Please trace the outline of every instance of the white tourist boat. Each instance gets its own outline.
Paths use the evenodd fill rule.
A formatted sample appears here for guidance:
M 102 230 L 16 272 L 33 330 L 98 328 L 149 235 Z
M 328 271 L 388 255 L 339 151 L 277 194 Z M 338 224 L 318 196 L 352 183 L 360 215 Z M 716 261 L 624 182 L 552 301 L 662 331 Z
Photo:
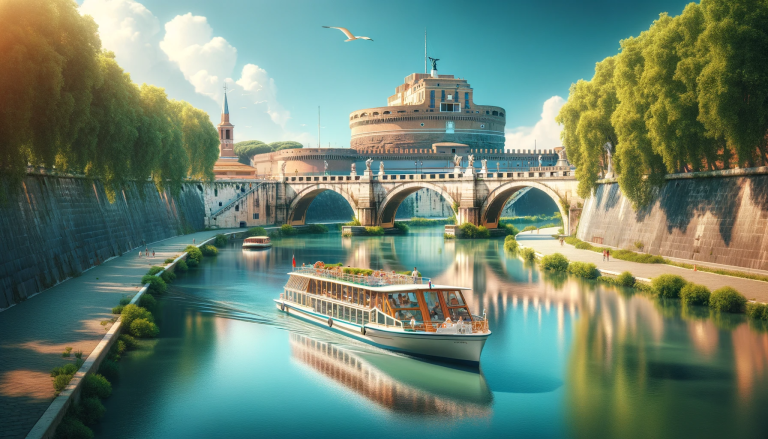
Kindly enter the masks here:
M 289 314 L 376 346 L 408 354 L 473 364 L 477 364 L 486 341 L 490 334 L 487 317 L 470 314 L 462 293 L 467 288 L 432 284 L 428 278 L 407 276 L 393 273 L 375 272 L 370 275 L 345 274 L 341 267 L 326 268 L 319 263 L 314 267 L 300 267 L 289 273 L 289 279 L 280 298 L 275 300 L 278 309 Z
M 268 248 L 272 246 L 271 239 L 267 236 L 257 236 L 255 237 L 250 237 L 245 239 L 243 243 L 242 248 L 247 249 L 257 249 Z

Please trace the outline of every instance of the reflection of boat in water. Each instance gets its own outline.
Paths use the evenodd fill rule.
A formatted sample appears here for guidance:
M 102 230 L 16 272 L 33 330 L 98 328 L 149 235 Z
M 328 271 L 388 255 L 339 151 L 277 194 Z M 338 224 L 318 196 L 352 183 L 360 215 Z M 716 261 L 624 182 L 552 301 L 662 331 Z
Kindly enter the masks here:
M 291 334 L 290 341 L 293 357 L 313 369 L 372 401 L 390 410 L 413 414 L 427 414 L 456 417 L 485 417 L 491 414 L 493 397 L 482 374 L 474 371 L 461 370 L 399 356 L 386 354 L 368 354 L 355 352 L 297 334 Z
M 270 238 L 267 236 L 257 236 L 255 237 L 251 237 L 247 238 L 243 241 L 242 248 L 245 249 L 262 249 L 271 247 L 272 245 Z
M 467 288 L 450 286 L 434 285 L 426 278 L 408 276 L 392 273 L 374 273 L 367 275 L 357 275 L 343 272 L 339 266 L 334 269 L 302 267 L 293 271 L 279 299 L 275 299 L 278 309 L 313 323 L 328 327 L 337 332 L 380 347 L 409 354 L 477 364 L 484 345 L 491 333 L 485 316 L 471 315 L 461 292 Z

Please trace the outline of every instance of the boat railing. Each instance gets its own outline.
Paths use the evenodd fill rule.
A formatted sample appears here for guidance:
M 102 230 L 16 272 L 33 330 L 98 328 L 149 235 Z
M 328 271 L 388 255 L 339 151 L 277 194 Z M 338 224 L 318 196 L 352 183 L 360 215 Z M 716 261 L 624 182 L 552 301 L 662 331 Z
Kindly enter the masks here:
M 449 322 L 403 322 L 403 326 L 405 330 L 419 332 L 429 332 L 455 334 L 465 334 L 488 333 L 488 323 L 485 319 L 481 321 Z
M 298 267 L 294 269 L 294 273 L 314 275 L 315 276 L 333 280 L 338 280 L 355 284 L 374 287 L 382 286 L 397 285 L 427 284 L 432 279 L 425 277 L 414 277 L 402 274 L 383 272 L 375 272 L 370 275 L 362 275 L 345 273 L 341 267 L 334 269 L 316 268 L 312 266 Z

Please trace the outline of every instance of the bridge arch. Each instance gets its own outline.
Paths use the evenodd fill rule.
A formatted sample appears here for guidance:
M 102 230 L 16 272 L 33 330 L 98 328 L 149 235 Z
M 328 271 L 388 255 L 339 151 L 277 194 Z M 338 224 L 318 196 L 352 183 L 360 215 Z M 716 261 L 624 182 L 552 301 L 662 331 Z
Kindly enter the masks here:
M 555 190 L 544 184 L 534 181 L 512 181 L 501 185 L 490 192 L 487 198 L 483 204 L 480 211 L 480 224 L 488 228 L 497 228 L 502 212 L 507 201 L 518 191 L 526 187 L 538 189 L 548 195 L 556 204 L 561 214 L 565 232 L 569 231 L 569 226 L 568 222 L 569 218 L 568 213 L 564 208 L 561 201 L 561 197 Z
M 350 194 L 336 186 L 328 184 L 329 185 L 314 185 L 297 192 L 288 209 L 286 223 L 292 225 L 305 225 L 307 211 L 314 200 L 320 193 L 327 191 L 331 191 L 340 195 L 347 201 L 354 212 L 357 212 L 357 202 Z
M 378 211 L 378 224 L 385 228 L 390 228 L 394 227 L 396 213 L 401 203 L 410 195 L 422 189 L 429 189 L 434 191 L 441 195 L 452 207 L 458 205 L 458 200 L 443 188 L 438 185 L 429 182 L 413 181 L 415 182 L 404 183 L 397 186 L 390 191 L 381 202 Z

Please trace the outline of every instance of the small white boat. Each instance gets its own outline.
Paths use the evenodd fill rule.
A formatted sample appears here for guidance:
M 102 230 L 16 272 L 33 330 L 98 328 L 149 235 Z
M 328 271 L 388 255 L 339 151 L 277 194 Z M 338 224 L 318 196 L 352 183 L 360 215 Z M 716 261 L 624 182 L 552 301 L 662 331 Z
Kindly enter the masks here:
M 250 237 L 245 239 L 243 243 L 242 248 L 247 249 L 257 249 L 268 248 L 272 246 L 271 239 L 267 236 L 257 236 L 255 237 Z
M 393 273 L 376 272 L 372 275 L 357 275 L 343 272 L 342 267 L 330 268 L 298 267 L 292 272 L 280 298 L 275 300 L 278 310 L 376 346 L 412 355 L 473 364 L 479 363 L 481 353 L 487 339 L 491 334 L 486 316 L 471 315 L 461 292 L 469 288 L 431 284 L 428 278 L 407 276 Z

